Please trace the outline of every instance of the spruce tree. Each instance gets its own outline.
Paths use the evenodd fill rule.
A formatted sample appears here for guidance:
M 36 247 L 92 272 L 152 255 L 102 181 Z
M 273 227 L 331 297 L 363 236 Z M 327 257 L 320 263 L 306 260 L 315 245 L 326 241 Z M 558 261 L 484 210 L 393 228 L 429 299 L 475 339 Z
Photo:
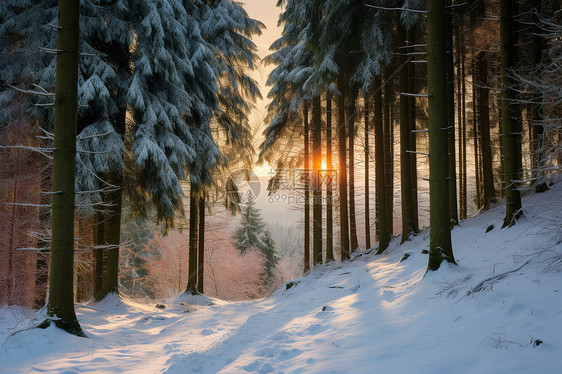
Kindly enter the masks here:
M 263 256 L 263 265 L 264 271 L 261 273 L 262 285 L 265 292 L 270 288 L 274 281 L 275 269 L 279 259 L 275 252 L 275 245 L 271 235 L 261 217 L 259 209 L 255 208 L 255 200 L 253 196 L 249 195 L 245 202 L 246 205 L 242 212 L 240 225 L 233 236 L 235 248 L 243 254 L 249 251 L 256 250 L 261 252 Z

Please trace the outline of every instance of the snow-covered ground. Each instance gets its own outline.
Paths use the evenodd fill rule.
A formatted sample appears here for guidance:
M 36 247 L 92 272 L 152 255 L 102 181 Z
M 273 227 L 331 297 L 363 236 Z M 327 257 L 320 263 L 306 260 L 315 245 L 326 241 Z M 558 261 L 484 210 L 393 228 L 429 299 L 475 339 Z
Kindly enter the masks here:
M 551 192 L 524 198 L 526 218 L 512 228 L 502 229 L 503 208 L 499 207 L 466 221 L 453 231 L 454 252 L 459 266 L 444 265 L 439 271 L 425 275 L 429 232 L 424 232 L 400 247 L 395 240 L 385 255 L 359 254 L 352 261 L 319 267 L 288 289 L 284 286 L 268 298 L 259 301 L 231 302 L 182 295 L 164 302 L 167 308 L 161 309 L 115 298 L 96 304 L 77 305 L 77 313 L 88 339 L 74 337 L 51 327 L 45 330 L 28 328 L 43 318 L 14 307 L 0 309 L 0 373 L 75 373 L 79 372 L 194 373 L 559 373 L 562 366 L 562 183 L 557 183 Z M 400 263 L 406 252 L 411 256 Z

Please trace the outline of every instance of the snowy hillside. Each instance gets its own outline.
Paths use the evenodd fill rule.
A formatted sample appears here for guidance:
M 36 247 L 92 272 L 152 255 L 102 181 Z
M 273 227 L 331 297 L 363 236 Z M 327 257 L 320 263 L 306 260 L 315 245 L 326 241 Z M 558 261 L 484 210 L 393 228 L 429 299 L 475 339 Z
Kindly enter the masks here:
M 31 320 L 32 312 L 14 308 L 0 308 L 0 373 L 46 372 L 50 373 L 105 372 L 166 373 L 533 373 L 559 373 L 562 357 L 562 183 L 557 183 L 550 192 L 524 198 L 526 218 L 512 228 L 502 230 L 503 206 L 466 221 L 452 232 L 455 256 L 460 266 L 444 265 L 439 271 L 424 276 L 427 261 L 428 231 L 401 246 L 394 240 L 386 255 L 359 254 L 351 262 L 330 264 L 315 269 L 305 277 L 294 282 L 290 288 L 284 286 L 267 299 L 235 303 L 183 295 L 164 302 L 165 310 L 116 299 L 77 306 L 78 318 L 89 339 L 78 338 L 51 327 L 46 330 L 27 329 L 42 319 L 40 315 Z

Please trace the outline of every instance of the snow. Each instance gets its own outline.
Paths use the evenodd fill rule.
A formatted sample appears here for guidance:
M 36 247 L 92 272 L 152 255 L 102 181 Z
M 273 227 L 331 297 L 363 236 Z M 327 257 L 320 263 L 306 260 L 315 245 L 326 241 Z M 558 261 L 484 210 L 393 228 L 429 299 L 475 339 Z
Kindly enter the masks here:
M 25 329 L 42 320 L 42 315 L 33 316 L 33 312 L 13 307 L 0 308 L 0 373 L 48 372 L 53 373 L 111 372 L 170 373 L 512 373 L 559 373 L 562 344 L 562 182 L 546 193 L 524 198 L 525 217 L 514 227 L 502 229 L 503 207 L 497 207 L 465 222 L 453 230 L 453 244 L 458 266 L 444 264 L 439 271 L 425 274 L 429 232 L 423 232 L 401 246 L 394 240 L 385 255 L 375 256 L 373 251 L 356 254 L 352 261 L 319 266 L 287 289 L 285 285 L 268 298 L 255 301 L 231 302 L 183 294 L 163 302 L 165 310 L 114 297 L 102 302 L 77 305 L 77 314 L 88 339 L 71 336 L 53 327 L 44 330 Z M 400 263 L 406 252 L 411 256 Z

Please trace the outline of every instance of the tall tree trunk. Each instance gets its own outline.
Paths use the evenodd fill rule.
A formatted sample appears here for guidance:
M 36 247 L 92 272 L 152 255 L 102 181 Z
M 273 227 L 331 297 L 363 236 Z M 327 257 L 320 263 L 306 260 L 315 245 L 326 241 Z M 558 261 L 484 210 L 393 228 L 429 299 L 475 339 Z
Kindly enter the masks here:
M 380 75 L 375 79 L 374 108 L 374 117 L 375 149 L 376 195 L 378 237 L 379 245 L 377 252 L 379 254 L 385 251 L 388 247 L 390 240 L 390 232 L 388 231 L 387 216 L 387 204 L 386 193 L 387 189 L 385 156 L 383 114 L 382 84 Z
M 105 252 L 103 248 L 94 249 L 93 279 L 93 296 L 97 299 L 100 294 L 102 288 L 104 275 L 103 274 L 103 264 L 104 252 Z M 95 237 L 95 242 L 96 246 L 105 246 L 106 244 L 104 226 L 105 228 L 105 216 L 103 212 L 103 207 L 99 206 L 97 211 L 95 215 L 96 220 Z
M 53 171 L 52 236 L 51 263 L 49 281 L 49 298 L 47 306 L 48 319 L 39 327 L 46 327 L 53 321 L 58 327 L 78 336 L 85 336 L 75 314 L 74 302 L 74 231 L 75 181 L 77 100 L 80 20 L 79 22 L 80 4 L 79 0 L 59 0 L 57 42 L 57 50 L 62 51 L 57 54 L 55 102 L 54 145 Z
M 346 147 L 345 98 L 342 93 L 338 98 L 338 124 L 339 168 L 339 188 L 340 210 L 340 261 L 350 258 L 349 235 L 348 207 L 347 200 L 347 176 Z M 340 88 L 344 86 L 341 83 Z M 343 92 L 341 88 L 339 92 Z
M 462 166 L 462 174 L 461 172 L 462 183 L 460 187 L 463 198 L 461 207 L 463 211 L 463 218 L 466 219 L 468 214 L 467 209 L 467 201 L 468 197 L 467 190 L 467 158 L 466 153 L 467 149 L 466 144 L 466 131 L 467 123 L 466 100 L 466 65 L 465 61 L 466 53 L 466 47 L 464 41 L 464 34 L 462 35 L 461 50 L 461 74 L 462 78 L 461 85 L 461 91 L 462 95 L 461 99 L 462 105 L 462 131 L 459 138 L 460 146 L 460 152 L 463 157 L 459 161 Z
M 415 224 L 413 212 L 412 191 L 412 183 L 410 138 L 409 103 L 409 97 L 404 95 L 408 90 L 408 58 L 405 53 L 401 53 L 399 59 L 400 70 L 399 75 L 400 99 L 400 171 L 401 193 L 402 221 L 402 235 L 401 244 L 410 239 L 410 235 L 415 231 Z M 403 25 L 398 25 L 398 38 L 400 45 L 406 45 L 407 34 Z
M 455 128 L 455 111 L 454 94 L 455 90 L 454 83 L 453 32 L 453 15 L 452 0 L 446 0 L 447 6 L 445 23 L 446 21 L 446 49 L 447 47 L 446 60 L 447 94 L 447 106 L 448 110 L 447 114 L 448 134 L 449 178 L 449 204 L 451 224 L 458 225 L 457 185 L 456 180 Z
M 334 261 L 333 242 L 333 201 L 332 203 L 333 195 L 333 190 L 332 185 L 334 172 L 333 174 L 332 151 L 332 101 L 330 96 L 328 93 L 326 100 L 326 143 L 327 147 L 326 154 L 326 164 L 327 168 L 326 175 L 326 232 L 326 262 Z
M 355 154 L 354 152 L 355 136 L 356 106 L 356 98 L 350 96 L 348 100 L 347 111 L 347 120 L 349 135 L 348 133 L 349 145 L 349 218 L 350 240 L 350 247 L 351 253 L 355 252 L 358 248 L 355 201 Z
M 118 293 L 119 259 L 119 252 L 121 224 L 122 196 L 122 190 L 120 188 L 109 193 L 109 201 L 111 205 L 107 225 L 104 229 L 108 230 L 107 244 L 109 248 L 105 250 L 106 254 L 106 263 L 102 287 L 98 294 L 97 300 L 101 300 L 111 293 Z M 117 186 L 122 186 L 122 175 L 115 172 L 110 178 L 110 184 Z
M 13 180 L 11 208 L 11 212 L 9 220 L 9 227 L 10 225 L 9 233 L 8 254 L 7 287 L 6 294 L 7 292 L 6 305 L 17 304 L 18 301 L 14 300 L 14 293 L 16 286 L 16 277 L 14 269 L 14 260 L 16 249 L 15 237 L 16 233 L 16 226 L 19 220 L 18 219 L 20 215 L 17 208 L 18 198 L 19 182 L 18 178 L 21 174 L 20 165 L 20 149 L 16 149 L 16 154 L 15 177 Z
M 463 152 L 462 143 L 462 119 L 464 118 L 463 107 L 463 101 L 462 82 L 464 79 L 464 75 L 462 74 L 461 37 L 463 30 L 463 24 L 458 24 L 455 41 L 456 45 L 456 59 L 457 81 L 457 120 L 458 126 L 457 128 L 459 169 L 458 173 L 459 177 L 459 219 L 466 219 L 466 213 L 464 209 L 464 199 L 462 185 L 463 187 L 463 174 L 464 176 L 462 160 L 463 158 L 462 150 Z
M 321 101 L 320 96 L 315 96 L 312 102 L 313 132 L 313 256 L 312 263 L 314 267 L 317 264 L 322 264 L 322 252 L 323 248 L 322 237 L 322 178 L 321 172 L 322 166 L 322 132 L 321 109 Z
M 480 106 L 481 101 L 478 97 L 479 89 L 476 89 L 476 86 L 474 82 L 478 81 L 477 75 L 478 66 L 478 62 L 474 59 L 472 66 L 472 74 L 473 88 L 472 92 L 473 100 L 473 138 L 474 160 L 475 181 L 476 201 L 476 205 L 477 209 L 481 209 L 481 197 L 482 193 L 481 182 L 480 161 L 479 152 L 478 131 L 480 119 L 479 118 L 478 109 Z
M 310 160 L 309 149 L 310 143 L 309 136 L 310 132 L 309 127 L 309 103 L 305 100 L 304 109 L 304 181 L 304 192 L 305 196 L 304 207 L 304 273 L 310 269 L 310 180 L 311 176 L 310 169 Z
M 370 184 L 369 177 L 370 179 L 369 146 L 369 101 L 367 96 L 365 96 L 364 101 L 365 112 L 364 127 L 365 132 L 364 133 L 365 151 L 364 149 L 365 165 L 365 194 L 364 198 L 365 206 L 365 231 L 366 249 L 371 248 L 370 217 L 370 196 L 369 192 Z
M 198 209 L 198 203 L 199 199 L 196 190 L 196 186 L 192 183 L 190 188 L 189 211 L 189 242 L 188 246 L 189 250 L 188 257 L 188 280 L 185 292 L 192 294 L 197 294 L 197 277 L 198 255 L 198 245 L 197 241 L 198 237 L 198 220 L 199 216 Z
M 419 231 L 419 220 L 418 197 L 418 188 L 417 159 L 416 150 L 417 152 L 416 135 L 416 97 L 408 97 L 408 118 L 410 125 L 409 141 L 410 159 L 411 182 L 412 204 L 412 212 L 415 233 Z M 416 72 L 415 63 L 410 62 L 408 65 L 408 93 L 416 93 L 416 86 L 415 82 L 416 76 Z M 413 27 L 407 32 L 408 44 L 412 46 L 416 45 L 416 35 L 415 28 Z M 409 47 L 408 51 L 412 52 L 415 50 Z
M 34 308 L 39 309 L 46 305 L 45 304 L 47 295 L 47 288 L 49 268 L 49 263 L 50 251 L 48 248 L 50 244 L 44 237 L 41 237 L 47 233 L 43 233 L 37 240 L 37 248 L 41 249 L 37 252 L 36 265 L 35 294 L 34 304 Z M 41 223 L 47 223 L 51 221 L 50 209 L 46 206 L 50 204 L 50 197 L 46 194 L 41 194 L 41 203 L 42 207 L 39 208 L 39 219 Z M 46 167 L 41 171 L 41 191 L 48 191 L 50 184 L 50 169 Z
M 428 265 L 428 270 L 436 271 L 444 260 L 455 264 L 452 248 L 449 200 L 448 143 L 448 132 L 445 124 L 449 124 L 447 77 L 442 74 L 447 68 L 447 55 L 445 0 L 427 0 L 427 43 L 429 111 L 429 142 L 430 164 L 430 251 Z
M 394 92 L 392 78 L 392 70 L 390 65 L 385 69 L 384 96 L 384 111 L 383 115 L 384 147 L 385 180 L 386 184 L 385 189 L 386 211 L 386 218 L 387 230 L 392 237 L 394 233 L 393 215 L 394 183 L 394 130 L 392 110 L 393 104 Z
M 519 117 L 514 106 L 515 97 L 514 84 L 513 80 L 511 76 L 514 65 L 513 4 L 514 0 L 500 0 L 500 24 L 502 99 L 501 105 L 502 117 L 504 159 L 504 175 L 506 206 L 506 215 L 504 221 L 503 226 L 510 226 L 514 224 L 521 213 L 521 197 L 516 182 L 519 178 L 518 168 L 521 153 L 516 134 L 517 130 L 517 119 Z
M 204 294 L 204 265 L 205 231 L 205 198 L 203 193 L 199 199 L 199 204 L 198 211 L 199 215 L 198 230 L 198 251 L 197 274 L 197 290 L 200 294 Z
M 479 105 L 480 130 L 482 158 L 483 186 L 483 206 L 485 210 L 489 208 L 490 204 L 496 201 L 493 178 L 492 149 L 490 135 L 489 99 L 488 78 L 488 61 L 485 52 L 480 52 L 478 56 L 479 72 L 479 94 L 480 98 Z

